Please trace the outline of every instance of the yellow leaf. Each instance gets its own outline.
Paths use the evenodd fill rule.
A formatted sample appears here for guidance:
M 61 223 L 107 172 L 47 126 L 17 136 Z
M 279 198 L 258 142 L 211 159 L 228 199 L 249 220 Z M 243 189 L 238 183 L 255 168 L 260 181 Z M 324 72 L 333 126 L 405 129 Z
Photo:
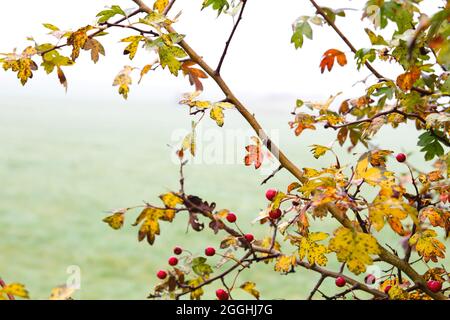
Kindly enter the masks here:
M 242 289 L 247 292 L 253 296 L 254 296 L 258 301 L 260 297 L 260 293 L 257 289 L 256 291 L 256 286 L 254 282 L 245 282 L 239 287 Z
M 330 250 L 336 253 L 339 262 L 345 262 L 349 270 L 357 275 L 366 271 L 366 265 L 374 264 L 371 255 L 375 255 L 380 253 L 380 249 L 376 240 L 373 236 L 360 232 L 354 231 L 345 227 L 341 227 L 334 232 L 334 238 L 330 240 L 329 247 Z
M 153 8 L 160 13 L 163 13 L 165 8 L 166 8 L 169 3 L 169 0 L 157 0 L 154 4 Z
M 312 151 L 315 158 L 317 159 L 326 154 L 327 151 L 332 150 L 328 147 L 315 144 L 311 146 L 309 147 L 313 147 L 312 148 L 311 152 Z
M 369 162 L 369 156 L 366 152 L 360 159 L 356 167 L 355 173 L 355 179 L 362 179 L 369 184 L 373 186 L 377 185 L 378 184 L 382 181 L 386 179 L 386 174 L 381 171 L 381 169 L 372 167 L 373 168 L 368 168 Z
M 5 286 L 1 289 L 0 290 L 0 294 L 12 295 L 13 296 L 22 298 L 27 299 L 29 299 L 29 294 L 24 285 L 19 283 L 12 283 L 10 284 Z
M 439 240 L 435 239 L 437 236 L 437 232 L 431 229 L 427 229 L 419 233 L 414 234 L 409 240 L 410 245 L 414 245 L 419 255 L 423 257 L 425 262 L 427 262 L 431 259 L 434 262 L 438 262 L 438 258 L 445 258 L 445 252 L 446 248 L 444 244 L 442 244 Z
M 272 238 L 270 237 L 266 237 L 261 241 L 255 241 L 255 244 L 267 249 L 270 249 L 272 245 Z M 275 241 L 272 249 L 279 251 L 280 251 L 281 247 L 280 244 L 276 241 Z M 267 264 L 274 259 L 266 259 L 263 261 Z M 268 253 L 261 253 L 261 256 L 265 257 L 269 255 Z
M 138 82 L 138 84 L 140 84 L 144 76 L 151 70 L 152 66 L 151 64 L 149 64 L 145 65 L 142 69 L 140 74 L 140 78 Z
M 411 90 L 415 82 L 420 78 L 420 74 L 421 74 L 420 70 L 417 66 L 413 66 L 410 70 L 403 74 L 399 75 L 396 81 L 397 86 L 403 91 L 407 91 Z
M 396 285 L 390 288 L 388 292 L 389 299 L 394 300 L 407 300 L 409 299 L 409 295 L 408 292 L 407 292 L 398 286 Z
M 191 291 L 190 294 L 190 299 L 193 300 L 200 300 L 204 293 L 203 287 L 198 288 L 197 287 L 201 285 L 204 281 L 202 277 L 199 277 L 189 281 L 188 282 L 187 284 L 192 288 L 197 288 L 197 289 Z
M 78 58 L 80 53 L 80 49 L 84 46 L 88 38 L 87 32 L 93 29 L 93 27 L 89 25 L 88 26 L 81 28 L 74 32 L 70 35 L 67 41 L 67 44 L 72 46 L 73 47 L 71 57 L 74 62 Z
M 124 50 L 124 55 L 129 55 L 130 60 L 132 60 L 135 56 L 137 52 L 140 41 L 144 39 L 145 38 L 141 35 L 137 35 L 139 36 L 132 36 L 122 39 L 121 42 L 130 42 L 130 43 Z
M 122 212 L 116 212 L 116 213 L 103 219 L 103 222 L 107 223 L 110 227 L 116 230 L 120 229 L 123 226 L 124 222 L 124 213 Z
M 128 97 L 129 89 L 129 85 L 133 84 L 132 83 L 132 79 L 130 76 L 131 71 L 132 73 L 133 67 L 129 66 L 125 66 L 123 70 L 120 71 L 118 75 L 114 78 L 113 86 L 119 86 L 119 94 L 121 94 L 126 100 Z
M 387 150 L 373 150 L 375 151 L 371 151 L 369 156 L 370 164 L 375 167 L 386 167 L 386 157 L 394 152 Z
M 139 241 L 141 241 L 146 237 L 148 242 L 151 246 L 154 243 L 156 235 L 159 235 L 160 233 L 159 219 L 165 216 L 164 210 L 162 210 L 150 207 L 146 207 L 141 213 L 137 219 L 133 226 L 138 226 L 136 225 L 141 224 L 138 236 Z
M 224 123 L 224 115 L 223 110 L 222 108 L 218 106 L 215 106 L 211 108 L 210 115 L 211 119 L 215 120 L 216 122 L 219 127 L 222 127 Z
M 306 255 L 308 262 L 312 265 L 317 264 L 323 266 L 327 264 L 328 260 L 325 254 L 328 253 L 328 248 L 324 245 L 316 243 L 327 238 L 328 234 L 321 232 L 314 232 L 310 233 L 303 237 L 295 237 L 291 236 L 291 242 L 295 244 L 299 247 L 299 254 L 300 260 L 303 260 Z
M 174 208 L 179 204 L 183 204 L 183 200 L 177 195 L 171 192 L 161 195 L 160 198 L 164 204 L 167 208 Z
M 283 255 L 278 258 L 275 265 L 274 270 L 278 272 L 285 273 L 291 272 L 292 270 L 296 265 L 296 259 L 295 255 L 289 256 Z
M 68 287 L 65 285 L 61 285 L 63 286 L 59 286 L 52 289 L 49 300 L 69 300 L 72 298 L 71 297 L 76 290 L 74 288 Z

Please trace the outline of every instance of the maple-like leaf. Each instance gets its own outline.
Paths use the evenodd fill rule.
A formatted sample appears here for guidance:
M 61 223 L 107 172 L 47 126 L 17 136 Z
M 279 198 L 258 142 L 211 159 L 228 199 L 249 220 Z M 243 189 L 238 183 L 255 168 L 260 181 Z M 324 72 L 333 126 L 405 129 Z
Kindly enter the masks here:
M 335 60 L 337 60 L 338 64 L 342 66 L 344 66 L 347 64 L 347 60 L 345 55 L 346 54 L 336 49 L 329 49 L 323 54 L 322 59 L 320 64 L 321 72 L 322 73 L 324 72 L 326 68 L 330 71 L 331 71 L 334 65 Z
M 322 156 L 326 154 L 326 152 L 331 150 L 331 148 L 324 146 L 315 144 L 309 147 L 312 147 L 312 150 L 311 150 L 315 158 L 318 159 Z
M 159 220 L 168 220 L 168 215 L 170 215 L 173 210 L 167 209 L 169 210 L 164 210 L 156 208 L 150 207 L 146 207 L 141 213 L 138 217 L 133 225 L 134 226 L 141 224 L 138 236 L 139 241 L 142 241 L 145 237 L 150 245 L 154 243 L 156 235 L 160 234 Z
M 130 66 L 125 66 L 123 70 L 120 71 L 118 75 L 114 78 L 113 86 L 119 86 L 119 94 L 121 94 L 126 100 L 128 97 L 129 89 L 129 85 L 132 84 L 132 79 L 130 75 L 134 68 Z
M 421 232 L 414 234 L 409 240 L 410 245 L 415 246 L 416 249 L 419 255 L 423 257 L 424 261 L 427 262 L 431 260 L 434 262 L 438 262 L 438 258 L 445 258 L 445 252 L 446 248 L 445 245 L 436 239 L 437 235 L 436 230 L 428 229 Z
M 384 168 L 373 167 L 369 168 L 369 153 L 364 153 L 360 158 L 357 164 L 355 171 L 355 179 L 363 179 L 367 183 L 373 186 L 378 185 L 381 181 L 386 180 L 386 176 L 390 174 L 382 169 Z
M 376 240 L 372 235 L 352 230 L 344 227 L 341 227 L 334 232 L 334 238 L 331 239 L 329 243 L 329 249 L 336 253 L 339 262 L 346 262 L 347 268 L 356 275 L 366 271 L 366 265 L 374 264 L 371 255 L 376 255 L 380 253 L 380 249 Z
M 191 60 L 188 60 L 183 62 L 181 68 L 183 72 L 183 74 L 189 76 L 189 78 L 190 84 L 195 86 L 195 90 L 198 91 L 203 91 L 203 85 L 200 79 L 205 79 L 209 77 L 207 75 L 203 70 L 196 68 L 191 67 L 196 64 L 196 63 Z
M 316 122 L 315 117 L 305 113 L 298 113 L 296 116 L 294 121 L 290 122 L 289 123 L 289 124 L 291 128 L 295 128 L 295 135 L 298 136 L 306 129 L 316 130 L 316 129 L 314 125 Z
M 244 283 L 239 287 L 250 294 L 258 300 L 259 300 L 260 296 L 260 292 L 256 289 L 256 285 L 254 282 L 250 282 L 248 281 Z
M 292 271 L 292 270 L 296 265 L 296 259 L 295 255 L 289 256 L 285 255 L 283 255 L 278 258 L 277 257 L 276 263 L 274 267 L 274 270 L 281 273 L 288 273 Z
M 123 54 L 125 55 L 129 55 L 130 60 L 133 60 L 137 52 L 140 41 L 141 41 L 144 39 L 145 39 L 142 35 L 139 35 L 135 36 L 130 36 L 121 40 L 121 42 L 129 42 L 129 44 L 124 50 Z
M 259 169 L 262 164 L 264 158 L 263 154 L 260 140 L 256 137 L 252 137 L 253 141 L 255 141 L 255 144 L 246 146 L 245 148 L 248 154 L 245 156 L 244 161 L 245 165 L 248 166 L 254 164 L 255 169 Z
M 123 211 L 117 211 L 119 212 L 115 212 L 114 214 L 103 219 L 103 222 L 107 223 L 110 227 L 116 230 L 121 229 L 124 223 L 125 215 Z
M 397 77 L 396 83 L 399 88 L 404 91 L 408 91 L 411 90 L 414 85 L 414 84 L 420 77 L 421 73 L 419 68 L 415 66 L 414 65 L 411 69 Z
M 93 27 L 89 25 L 88 26 L 81 28 L 74 32 L 70 35 L 67 41 L 67 44 L 72 46 L 73 47 L 71 57 L 74 62 L 79 57 L 80 51 L 84 46 L 88 38 L 87 32 L 93 29 Z
M 323 266 L 327 264 L 328 260 L 325 254 L 329 252 L 326 246 L 318 243 L 320 241 L 325 240 L 328 236 L 328 234 L 321 232 L 312 232 L 303 237 L 291 236 L 290 239 L 292 243 L 298 246 L 299 250 L 299 257 L 302 261 L 306 256 L 308 261 L 311 265 L 317 264 Z
M 160 198 L 163 202 L 167 209 L 168 208 L 175 208 L 178 204 L 182 204 L 183 203 L 183 199 L 179 197 L 179 196 L 172 192 L 170 192 L 160 196 Z
M 181 68 L 182 64 L 178 59 L 183 58 L 187 56 L 183 49 L 177 46 L 172 46 L 164 45 L 158 49 L 161 67 L 164 69 L 168 66 L 169 70 L 173 75 L 178 76 L 178 73 Z
M 0 288 L 0 296 L 7 295 L 23 298 L 25 299 L 29 299 L 29 294 L 24 285 L 19 283 L 11 283 L 1 287 Z
M 105 54 L 105 50 L 103 46 L 98 40 L 90 38 L 88 38 L 83 46 L 83 49 L 89 51 L 90 49 L 91 53 L 91 58 L 94 63 L 97 63 L 99 60 L 99 56 L 100 54 L 104 56 Z
M 169 0 L 156 0 L 154 4 L 153 8 L 160 13 L 163 13 L 165 8 L 166 8 L 169 3 Z
M 66 285 L 62 285 L 52 289 L 50 295 L 49 300 L 70 300 L 72 296 L 75 292 L 76 291 L 75 288 L 71 287 L 69 287 Z
M 432 226 L 436 227 L 440 227 L 444 229 L 446 233 L 446 235 L 448 235 L 450 231 L 450 211 L 444 209 L 440 209 L 435 207 L 427 207 L 421 211 L 420 216 L 421 221 L 425 221 L 427 218 L 428 220 Z

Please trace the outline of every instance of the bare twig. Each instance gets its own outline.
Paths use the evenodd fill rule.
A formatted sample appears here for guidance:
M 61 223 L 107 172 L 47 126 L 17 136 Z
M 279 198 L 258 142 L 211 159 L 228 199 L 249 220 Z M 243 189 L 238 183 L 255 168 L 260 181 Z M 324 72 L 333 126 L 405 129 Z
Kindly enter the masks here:
M 241 0 L 242 2 L 242 7 L 241 9 L 237 20 L 233 27 L 232 31 L 227 41 L 219 62 L 219 63 L 215 71 L 219 76 L 224 61 L 226 56 L 228 52 L 229 47 L 238 27 L 243 17 L 243 15 L 247 2 L 247 0 Z

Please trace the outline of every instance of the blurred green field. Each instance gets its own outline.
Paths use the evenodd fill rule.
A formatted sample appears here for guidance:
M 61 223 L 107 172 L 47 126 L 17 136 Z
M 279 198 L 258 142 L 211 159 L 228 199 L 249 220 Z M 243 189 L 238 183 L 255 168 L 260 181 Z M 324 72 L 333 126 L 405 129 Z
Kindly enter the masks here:
M 114 231 L 101 221 L 106 210 L 140 204 L 143 200 L 156 201 L 158 195 L 178 186 L 178 166 L 170 161 L 171 134 L 174 128 L 189 128 L 190 120 L 178 105 L 165 102 L 166 106 L 116 103 L 94 107 L 85 102 L 64 101 L 60 103 L 38 100 L 4 103 L 0 107 L 0 180 L 2 184 L 0 195 L 0 276 L 6 280 L 25 283 L 33 299 L 47 299 L 52 287 L 66 282 L 68 266 L 75 265 L 81 268 L 81 289 L 75 296 L 79 299 L 144 299 L 156 284 L 155 271 L 164 267 L 174 245 L 180 245 L 200 255 L 206 245 L 217 246 L 224 235 L 214 236 L 209 230 L 199 234 L 193 231 L 186 233 L 186 216 L 178 217 L 173 226 L 163 223 L 161 235 L 152 248 L 145 242 L 137 243 L 137 229 L 130 226 L 137 213 L 130 215 L 122 231 Z M 264 205 L 264 188 L 259 185 L 263 178 L 253 169 L 239 163 L 232 165 L 191 165 L 186 168 L 186 187 L 188 192 L 216 202 L 219 208 L 229 208 L 238 214 L 241 228 L 260 237 L 267 235 L 265 228 L 250 224 Z M 294 299 L 305 298 L 318 278 L 316 274 L 302 270 L 287 276 L 277 276 L 272 272 L 273 265 L 261 265 L 241 275 L 240 282 L 255 281 L 263 299 L 283 298 Z M 280 128 L 280 144 L 301 167 L 326 165 L 332 158 L 314 160 L 307 147 L 313 143 L 329 144 L 333 136 L 324 131 L 306 133 L 302 139 L 295 138 L 287 126 L 290 106 L 274 107 L 272 112 L 265 112 L 260 118 L 267 128 Z M 416 132 L 403 128 L 394 133 L 388 131 L 381 147 L 407 150 L 416 144 Z M 237 115 L 230 112 L 226 117 L 226 129 L 239 128 L 245 125 Z M 287 173 L 280 173 L 269 185 L 282 188 L 292 181 Z M 416 166 L 425 166 L 419 154 L 412 157 Z M 314 222 L 325 224 L 327 230 L 333 230 L 329 220 Z M 325 282 L 323 291 L 332 290 L 333 282 Z M 212 299 L 214 290 L 211 286 L 204 297 Z M 236 294 L 236 298 L 251 298 L 244 292 Z M 336 261 L 331 261 L 330 267 L 337 267 Z M 389 240 L 391 235 L 386 233 L 385 240 Z

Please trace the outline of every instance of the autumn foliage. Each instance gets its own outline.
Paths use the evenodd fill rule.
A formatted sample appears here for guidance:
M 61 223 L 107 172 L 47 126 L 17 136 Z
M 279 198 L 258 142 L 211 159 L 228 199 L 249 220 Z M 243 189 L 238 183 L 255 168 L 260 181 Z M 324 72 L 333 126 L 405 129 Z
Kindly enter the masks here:
M 190 228 L 197 232 L 213 232 L 219 238 L 214 247 L 200 248 L 206 254 L 196 256 L 177 248 L 169 262 L 155 276 L 161 281 L 150 293 L 149 298 L 200 299 L 213 281 L 224 284 L 215 294 L 219 300 L 233 299 L 234 290 L 244 290 L 257 299 L 261 298 L 256 283 L 249 282 L 239 283 L 239 275 L 258 263 L 273 265 L 274 277 L 293 272 L 318 272 L 321 276 L 316 286 L 310 289 L 309 299 L 316 297 L 328 299 L 358 298 L 361 290 L 372 299 L 449 299 L 449 273 L 441 262 L 445 257 L 450 228 L 450 156 L 448 150 L 450 143 L 450 73 L 450 3 L 443 1 L 435 13 L 428 15 L 422 12 L 420 1 L 368 0 L 361 11 L 362 19 L 371 23 L 365 31 L 372 46 L 358 49 L 351 41 L 351 35 L 344 35 L 338 26 L 346 23 L 346 9 L 323 7 L 311 0 L 311 11 L 293 22 L 292 49 L 303 49 L 314 42 L 314 29 L 327 28 L 343 41 L 341 48 L 329 48 L 317 60 L 318 72 L 330 71 L 351 64 L 372 75 L 361 80 L 366 88 L 361 96 L 344 96 L 340 93 L 324 92 L 324 101 L 296 101 L 289 126 L 300 140 L 304 131 L 323 127 L 336 133 L 335 141 L 327 145 L 312 144 L 311 151 L 315 158 L 329 157 L 329 165 L 324 168 L 299 168 L 270 139 L 255 118 L 234 94 L 221 76 L 220 69 L 248 4 L 255 2 L 252 10 L 257 10 L 257 0 L 207 0 L 196 3 L 206 15 L 213 10 L 220 20 L 233 14 L 235 23 L 217 68 L 213 68 L 185 40 L 185 36 L 175 30 L 176 21 L 190 18 L 173 12 L 174 1 L 165 0 L 149 1 L 134 0 L 136 10 L 126 11 L 116 4 L 97 14 L 97 23 L 72 30 L 63 30 L 49 23 L 43 25 L 56 40 L 45 44 L 32 41 L 23 51 L 4 54 L 0 60 L 5 70 L 15 73 L 23 86 L 41 69 L 50 74 L 55 73 L 61 84 L 68 89 L 64 69 L 75 65 L 79 55 L 89 54 L 94 64 L 106 55 L 103 44 L 109 28 L 128 29 L 136 34 L 119 40 L 124 46 L 123 53 L 132 61 L 137 54 L 150 55 L 152 63 L 141 66 L 125 65 L 112 82 L 124 99 L 130 95 L 134 80 L 140 82 L 148 73 L 168 72 L 175 77 L 184 76 L 193 91 L 180 98 L 180 104 L 188 108 L 193 119 L 191 133 L 184 138 L 177 153 L 180 163 L 180 187 L 161 195 L 159 203 L 146 203 L 112 211 L 103 221 L 117 231 L 129 218 L 137 229 L 137 239 L 152 245 L 161 235 L 160 225 L 187 218 Z M 261 199 L 262 212 L 254 214 L 256 221 L 267 228 L 269 236 L 259 239 L 240 230 L 239 215 L 185 190 L 183 173 L 192 157 L 196 157 L 196 128 L 200 121 L 212 121 L 220 127 L 224 126 L 226 113 L 232 109 L 237 110 L 255 131 L 242 163 L 254 170 L 260 169 L 269 151 L 278 158 L 279 168 L 264 183 L 283 169 L 291 174 L 293 183 L 267 193 L 267 201 Z M 373 144 L 371 140 L 384 127 L 396 128 L 410 123 L 420 132 L 417 151 L 428 161 L 433 161 L 433 171 L 421 172 L 408 160 L 408 156 Z M 29 296 L 22 285 L 2 283 L 0 299 Z M 209 101 L 202 80 L 210 77 L 224 93 L 223 101 Z M 375 62 L 395 66 L 402 70 L 395 79 L 386 78 L 374 67 Z M 320 291 L 321 283 L 328 278 L 335 278 L 336 294 L 329 297 Z M 332 219 L 335 231 L 330 233 L 311 226 L 313 220 Z M 395 243 L 385 243 L 380 233 L 387 230 L 395 234 L 402 247 L 396 250 Z M 353 158 L 353 163 L 343 163 L 335 151 L 344 147 Z M 381 275 L 366 274 L 368 266 L 383 265 Z M 341 263 L 340 270 L 328 269 L 331 258 Z M 417 263 L 426 264 L 428 272 L 418 272 Z M 354 147 L 362 145 L 366 152 L 354 154 Z M 398 172 L 392 171 L 396 160 L 402 169 Z M 212 262 L 218 255 L 221 261 L 215 266 Z

